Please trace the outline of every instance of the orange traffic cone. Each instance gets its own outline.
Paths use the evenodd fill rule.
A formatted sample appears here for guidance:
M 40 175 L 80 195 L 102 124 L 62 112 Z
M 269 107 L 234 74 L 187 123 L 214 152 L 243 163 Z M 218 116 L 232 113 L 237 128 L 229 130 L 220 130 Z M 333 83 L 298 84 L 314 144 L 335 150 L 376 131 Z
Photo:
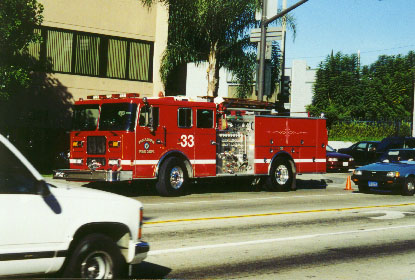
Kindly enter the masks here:
M 354 190 L 351 186 L 351 177 L 349 176 L 347 177 L 346 186 L 344 190 Z

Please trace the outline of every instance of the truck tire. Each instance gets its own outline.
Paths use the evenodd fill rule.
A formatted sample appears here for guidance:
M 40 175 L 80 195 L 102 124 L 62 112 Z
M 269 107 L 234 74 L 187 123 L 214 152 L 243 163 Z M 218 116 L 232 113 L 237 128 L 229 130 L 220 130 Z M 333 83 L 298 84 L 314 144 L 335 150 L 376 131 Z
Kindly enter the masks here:
M 188 177 L 186 168 L 182 160 L 175 157 L 172 157 L 167 159 L 162 165 L 159 174 L 158 182 L 156 184 L 156 188 L 159 194 L 163 196 L 178 196 L 184 193 L 188 183 Z
M 124 257 L 121 254 L 120 250 L 114 241 L 108 237 L 102 234 L 89 234 L 79 242 L 69 257 L 68 261 L 63 271 L 63 278 L 77 278 L 100 279 L 114 279 L 126 276 L 127 268 Z
M 293 178 L 293 174 L 290 163 L 286 160 L 281 158 L 275 160 L 271 167 L 270 174 L 267 179 L 265 187 L 268 191 L 274 191 L 285 192 L 290 190 L 292 184 Z
M 403 186 L 401 194 L 404 196 L 413 196 L 415 191 L 415 178 L 413 177 L 407 177 Z

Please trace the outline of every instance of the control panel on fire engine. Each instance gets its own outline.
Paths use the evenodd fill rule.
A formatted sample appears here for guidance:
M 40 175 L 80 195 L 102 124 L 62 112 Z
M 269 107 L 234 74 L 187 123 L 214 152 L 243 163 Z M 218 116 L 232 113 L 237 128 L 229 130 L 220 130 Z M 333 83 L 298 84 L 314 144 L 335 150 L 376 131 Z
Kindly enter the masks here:
M 253 161 L 254 153 L 253 149 L 254 145 L 254 115 L 245 115 L 241 116 L 235 115 L 226 115 L 222 120 L 222 129 L 217 131 L 217 140 L 218 144 L 217 157 L 217 173 L 222 174 L 226 173 L 229 174 L 249 174 L 253 173 Z

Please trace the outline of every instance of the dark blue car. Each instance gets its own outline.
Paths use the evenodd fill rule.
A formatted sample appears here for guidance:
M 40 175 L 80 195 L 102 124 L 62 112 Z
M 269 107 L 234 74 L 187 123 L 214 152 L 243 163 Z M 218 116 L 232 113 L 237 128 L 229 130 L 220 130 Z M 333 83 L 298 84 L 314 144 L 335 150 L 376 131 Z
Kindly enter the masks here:
M 367 193 L 371 189 L 385 189 L 397 191 L 406 196 L 410 196 L 414 195 L 415 187 L 415 149 L 392 149 L 383 155 L 379 162 L 363 166 L 358 168 L 353 172 L 352 179 L 354 183 L 358 186 L 360 192 Z

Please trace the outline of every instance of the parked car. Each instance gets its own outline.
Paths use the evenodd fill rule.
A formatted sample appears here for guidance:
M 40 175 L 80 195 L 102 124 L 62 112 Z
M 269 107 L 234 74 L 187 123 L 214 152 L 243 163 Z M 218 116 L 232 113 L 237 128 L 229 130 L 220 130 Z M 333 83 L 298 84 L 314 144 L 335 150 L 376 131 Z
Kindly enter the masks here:
M 338 152 L 341 153 L 347 154 L 353 157 L 356 165 L 364 165 L 370 163 L 375 162 L 377 158 L 376 151 L 377 147 L 380 142 L 378 141 L 361 141 L 354 144 L 347 148 L 342 148 L 338 149 Z
M 355 168 L 355 165 L 353 157 L 349 155 L 340 153 L 335 151 L 331 146 L 327 145 L 326 148 L 326 161 L 327 171 L 347 171 L 351 169 Z
M 376 151 L 376 159 L 379 160 L 385 153 L 391 149 L 410 148 L 415 148 L 415 138 L 413 137 L 387 137 L 382 140 L 378 145 Z
M 66 185 L 56 186 L 47 183 L 39 173 L 17 149 L 4 137 L 0 134 L 0 220 L 2 224 L 0 238 L 0 277 L 12 277 L 27 275 L 37 275 L 57 272 L 59 276 L 67 278 L 119 278 L 125 276 L 127 271 L 127 264 L 133 264 L 140 263 L 146 256 L 149 249 L 149 244 L 141 240 L 141 231 L 143 215 L 142 204 L 133 199 L 101 191 L 78 187 L 70 187 Z
M 375 163 L 360 167 L 355 170 L 352 176 L 352 180 L 358 187 L 360 192 L 367 193 L 371 189 L 382 189 L 395 190 L 406 196 L 413 196 L 415 189 L 415 149 L 391 149 L 382 157 L 380 162 Z

